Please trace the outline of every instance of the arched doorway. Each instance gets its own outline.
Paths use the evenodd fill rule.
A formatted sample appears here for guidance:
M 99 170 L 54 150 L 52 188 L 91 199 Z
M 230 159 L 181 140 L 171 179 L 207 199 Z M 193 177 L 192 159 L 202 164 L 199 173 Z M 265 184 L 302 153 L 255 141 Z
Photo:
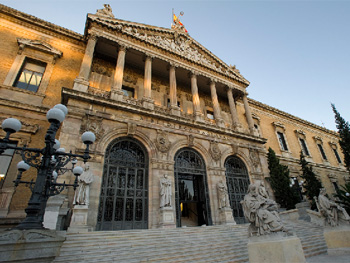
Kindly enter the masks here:
M 148 227 L 148 156 L 146 150 L 142 144 L 136 140 L 128 137 L 115 139 L 108 147 L 105 153 L 105 158 L 101 188 L 100 201 L 97 222 L 97 230 L 114 230 L 137 229 L 143 229 Z
M 231 156 L 226 159 L 225 163 L 226 175 L 226 179 L 230 201 L 230 205 L 233 211 L 234 220 L 239 224 L 246 223 L 245 217 L 244 216 L 242 207 L 240 201 L 244 199 L 244 197 L 247 193 L 248 188 L 249 184 L 249 178 L 246 166 L 241 159 L 235 156 Z
M 186 226 L 190 226 L 211 225 L 211 215 L 209 201 L 208 185 L 207 180 L 205 162 L 198 152 L 190 148 L 183 148 L 176 153 L 175 158 L 175 199 L 176 207 L 177 227 Z

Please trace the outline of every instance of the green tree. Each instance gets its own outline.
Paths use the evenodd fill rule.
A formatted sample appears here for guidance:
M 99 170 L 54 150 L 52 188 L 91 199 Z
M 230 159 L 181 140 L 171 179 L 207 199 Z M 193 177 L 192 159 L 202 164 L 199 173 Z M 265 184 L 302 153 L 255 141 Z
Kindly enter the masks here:
M 298 196 L 292 188 L 291 189 L 290 183 L 289 170 L 287 166 L 280 164 L 279 158 L 278 158 L 273 150 L 269 147 L 268 154 L 268 167 L 270 171 L 270 184 L 274 193 L 277 203 L 281 205 L 281 207 L 288 209 L 295 209 L 295 204 L 299 202 Z
M 320 182 L 316 177 L 315 173 L 314 173 L 311 165 L 306 161 L 305 157 L 301 151 L 300 156 L 300 164 L 302 169 L 302 173 L 301 178 L 305 179 L 304 180 L 303 186 L 306 190 L 306 194 L 307 198 L 311 201 L 311 209 L 315 210 L 317 208 L 315 203 L 314 196 L 318 197 L 319 195 L 320 189 L 322 188 L 322 184 Z
M 341 148 L 344 155 L 344 159 L 345 165 L 349 172 L 350 174 L 350 127 L 349 122 L 348 122 L 344 120 L 336 109 L 334 104 L 331 104 L 335 117 L 336 127 L 337 127 L 340 138 L 339 143 Z
M 340 200 L 336 202 L 340 203 L 343 206 L 346 211 L 350 214 L 350 181 L 343 186 L 340 187 L 340 189 L 338 189 L 336 194 L 334 196 L 338 198 Z

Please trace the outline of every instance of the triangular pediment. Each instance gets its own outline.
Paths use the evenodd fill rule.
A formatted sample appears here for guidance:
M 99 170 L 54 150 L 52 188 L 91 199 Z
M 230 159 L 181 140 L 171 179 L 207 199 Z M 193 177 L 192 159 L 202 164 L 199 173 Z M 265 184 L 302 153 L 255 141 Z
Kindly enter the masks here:
M 56 56 L 60 57 L 62 56 L 62 52 L 59 50 L 53 47 L 49 44 L 43 41 L 39 40 L 33 40 L 22 38 L 18 38 L 17 41 L 20 47 L 25 47 L 25 46 L 33 48 L 39 50 L 43 52 L 49 53 L 53 55 L 58 55 Z
M 187 33 L 171 29 L 147 25 L 139 23 L 131 22 L 104 16 L 89 14 L 88 17 L 88 23 L 93 22 L 103 25 L 103 26 L 121 33 L 127 37 L 131 37 L 140 40 L 146 44 L 154 46 L 167 51 L 199 65 L 213 70 L 220 74 L 221 74 L 245 84 L 245 85 L 249 85 L 249 83 L 234 66 L 229 66 L 194 39 Z

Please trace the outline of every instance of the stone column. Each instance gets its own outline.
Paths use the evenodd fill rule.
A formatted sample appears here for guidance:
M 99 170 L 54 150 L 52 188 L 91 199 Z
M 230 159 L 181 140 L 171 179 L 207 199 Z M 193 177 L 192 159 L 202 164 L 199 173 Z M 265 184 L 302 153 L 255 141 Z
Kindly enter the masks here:
M 175 70 L 176 66 L 175 65 L 171 63 L 170 65 L 169 74 L 170 93 L 169 95 L 170 99 L 170 113 L 177 116 L 180 116 L 180 109 L 177 104 L 177 90 L 176 75 Z
M 238 131 L 241 127 L 241 125 L 239 121 L 237 112 L 235 102 L 233 97 L 232 90 L 231 88 L 227 88 L 227 96 L 229 101 L 229 105 L 232 119 L 232 128 L 234 129 L 238 129 Z
M 225 127 L 224 122 L 221 116 L 221 111 L 217 95 L 216 88 L 214 80 L 211 80 L 210 85 L 211 94 L 213 106 L 214 115 L 217 125 L 221 127 Z
M 152 57 L 148 55 L 147 54 L 145 61 L 144 81 L 144 87 L 143 102 L 142 102 L 144 107 L 145 107 L 152 110 L 154 109 L 154 102 L 151 97 L 151 88 L 152 80 L 151 82 L 152 74 Z
M 195 73 L 192 73 L 191 76 L 191 88 L 193 100 L 193 104 L 194 116 L 196 121 L 203 121 L 203 115 L 200 108 L 200 103 L 198 91 L 197 82 L 197 77 Z
M 89 37 L 85 52 L 78 77 L 75 79 L 73 89 L 85 92 L 87 92 L 89 85 L 89 76 L 90 74 L 93 57 L 94 51 L 97 41 L 97 36 L 93 34 L 92 33 Z
M 126 48 L 125 46 L 120 46 L 118 54 L 117 62 L 114 75 L 113 82 L 111 90 L 111 99 L 121 101 L 123 98 L 123 93 L 122 88 L 123 78 L 124 68 L 125 62 Z
M 247 96 L 247 94 L 244 94 L 243 96 L 243 100 L 245 111 L 245 113 L 248 124 L 249 129 L 251 134 L 254 135 L 255 135 L 253 118 L 252 117 L 248 101 Z

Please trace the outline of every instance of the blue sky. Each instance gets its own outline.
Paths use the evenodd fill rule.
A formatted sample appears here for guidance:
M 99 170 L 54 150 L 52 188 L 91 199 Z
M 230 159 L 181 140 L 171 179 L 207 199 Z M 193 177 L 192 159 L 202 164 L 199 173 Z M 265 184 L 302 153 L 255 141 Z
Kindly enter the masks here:
M 191 36 L 225 62 L 237 66 L 243 76 L 251 82 L 247 90 L 249 97 L 329 129 L 336 130 L 333 114 L 330 103 L 334 103 L 341 114 L 346 120 L 350 119 L 350 0 L 336 1 L 305 0 L 293 1 L 289 0 L 269 1 L 263 0 L 249 1 L 236 1 L 232 0 L 204 1 L 195 0 L 187 1 L 177 1 L 155 0 L 151 1 L 119 0 L 54 0 L 2 0 L 1 3 L 21 11 L 75 31 L 79 33 L 83 33 L 87 13 L 94 13 L 106 3 L 111 4 L 115 18 L 169 28 L 171 23 L 172 7 L 177 14 L 184 10 L 184 15 L 181 20 Z

